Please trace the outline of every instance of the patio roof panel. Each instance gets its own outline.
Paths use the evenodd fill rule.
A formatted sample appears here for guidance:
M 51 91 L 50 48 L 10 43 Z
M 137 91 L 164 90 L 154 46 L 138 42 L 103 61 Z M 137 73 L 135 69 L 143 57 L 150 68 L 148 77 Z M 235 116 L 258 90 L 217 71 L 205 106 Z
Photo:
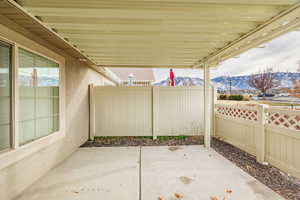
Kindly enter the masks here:
M 217 63 L 272 38 L 271 35 L 258 35 L 255 33 L 262 30 L 274 31 L 274 24 L 281 27 L 282 20 L 290 19 L 291 21 L 299 18 L 299 0 L 293 0 L 222 0 L 164 0 L 160 1 L 154 0 L 103 0 L 99 1 L 93 0 L 16 0 L 22 7 L 45 26 L 50 28 L 63 39 L 73 46 L 95 65 L 112 67 L 129 66 L 174 67 L 178 65 L 191 68 L 200 67 L 206 62 Z M 15 16 L 13 12 L 6 10 L 7 14 L 14 18 L 21 24 L 33 31 L 40 31 L 40 28 L 31 22 Z M 50 34 L 42 36 L 55 43 L 56 38 Z M 250 35 L 252 40 L 246 41 Z M 288 29 L 278 31 L 282 33 Z

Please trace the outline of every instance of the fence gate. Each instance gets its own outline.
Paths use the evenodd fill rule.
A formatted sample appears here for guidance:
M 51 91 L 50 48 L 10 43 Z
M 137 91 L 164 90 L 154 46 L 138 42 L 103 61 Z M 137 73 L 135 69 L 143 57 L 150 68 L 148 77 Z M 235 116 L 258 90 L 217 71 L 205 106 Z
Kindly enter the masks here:
M 190 135 L 203 135 L 204 127 L 204 91 L 203 87 L 156 87 L 148 86 L 144 87 L 134 86 L 133 87 L 123 86 L 118 87 L 114 86 L 95 86 L 91 85 L 90 88 L 90 133 L 92 140 L 94 136 L 167 136 Z

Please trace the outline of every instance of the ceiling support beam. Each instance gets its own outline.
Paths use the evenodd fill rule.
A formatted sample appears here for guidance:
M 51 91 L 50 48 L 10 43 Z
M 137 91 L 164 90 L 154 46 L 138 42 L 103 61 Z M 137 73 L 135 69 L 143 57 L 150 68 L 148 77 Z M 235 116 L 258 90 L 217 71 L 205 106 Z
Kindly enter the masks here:
M 193 65 L 193 68 L 198 68 L 204 66 L 206 62 L 210 63 L 214 66 L 223 61 L 230 58 L 240 54 L 250 49 L 258 46 L 283 34 L 295 29 L 300 26 L 300 3 L 297 3 L 296 5 L 275 17 L 270 20 L 253 31 L 250 32 L 244 36 L 226 46 L 220 50 L 213 53 L 205 58 L 200 60 Z
M 100 65 L 97 67 L 101 67 L 118 68 L 171 68 L 169 67 L 176 68 L 188 68 L 191 66 L 189 65 L 155 65 L 157 64 L 149 65 L 151 64 L 147 65 L 123 65 L 119 64 L 115 65 L 110 65 L 106 64 L 108 65 Z

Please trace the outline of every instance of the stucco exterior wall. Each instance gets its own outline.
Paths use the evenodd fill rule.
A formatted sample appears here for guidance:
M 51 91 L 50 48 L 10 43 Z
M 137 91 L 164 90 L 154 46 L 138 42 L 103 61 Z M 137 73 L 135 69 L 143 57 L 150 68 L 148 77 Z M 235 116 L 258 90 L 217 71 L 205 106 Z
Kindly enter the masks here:
M 21 45 L 34 51 L 57 60 L 61 63 L 61 69 L 66 73 L 63 73 L 62 82 L 64 86 L 62 91 L 64 112 L 62 116 L 65 118 L 63 128 L 59 133 L 48 136 L 18 148 L 7 152 L 1 152 L 0 157 L 0 200 L 6 200 L 13 199 L 20 194 L 29 186 L 44 175 L 51 169 L 57 165 L 73 152 L 83 143 L 88 139 L 89 129 L 89 105 L 88 84 L 93 83 L 99 85 L 111 83 L 98 73 L 89 68 L 85 64 L 65 55 L 60 55 L 37 43 L 26 38 L 20 34 L 15 32 L 0 24 L 0 39 L 4 38 L 14 43 Z

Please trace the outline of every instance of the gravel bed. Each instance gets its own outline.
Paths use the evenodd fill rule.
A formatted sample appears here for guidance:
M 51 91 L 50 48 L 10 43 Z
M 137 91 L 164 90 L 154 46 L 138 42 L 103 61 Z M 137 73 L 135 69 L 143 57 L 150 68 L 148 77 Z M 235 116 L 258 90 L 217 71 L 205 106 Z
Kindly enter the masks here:
M 287 174 L 282 172 L 278 169 L 270 165 L 264 165 L 257 163 L 255 157 L 237 148 L 223 141 L 216 139 L 212 139 L 212 148 L 223 156 L 229 160 L 234 163 L 243 170 L 267 186 L 287 200 L 300 200 L 300 180 Z
M 154 140 L 150 137 L 121 137 L 101 138 L 97 139 L 97 138 L 93 141 L 88 141 L 80 147 L 102 147 L 123 146 L 167 146 L 188 145 L 202 145 L 203 143 L 203 136 L 190 136 L 184 137 L 178 136 L 180 137 L 165 137 Z

